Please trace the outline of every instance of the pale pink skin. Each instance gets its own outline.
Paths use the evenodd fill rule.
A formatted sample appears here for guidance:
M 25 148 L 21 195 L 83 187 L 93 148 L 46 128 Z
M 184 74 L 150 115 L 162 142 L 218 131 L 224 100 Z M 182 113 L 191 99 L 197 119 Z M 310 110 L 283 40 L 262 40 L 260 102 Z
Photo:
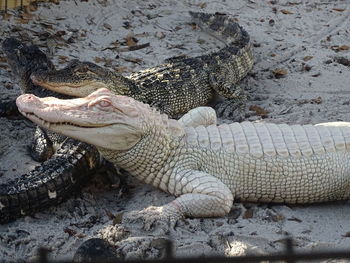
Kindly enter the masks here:
M 173 224 L 180 218 L 184 216 L 201 217 L 221 216 L 227 214 L 232 206 L 233 196 L 229 188 L 217 178 L 208 173 L 194 169 L 196 162 L 189 166 L 183 165 L 181 161 L 186 161 L 193 150 L 189 148 L 183 139 L 185 135 L 185 123 L 196 123 L 187 118 L 182 121 L 173 120 L 153 109 L 148 105 L 137 101 L 129 97 L 114 95 L 107 89 L 100 89 L 83 98 L 64 100 L 53 98 L 39 98 L 29 94 L 18 97 L 17 104 L 21 113 L 39 125 L 51 130 L 96 146 L 105 158 L 128 171 L 140 180 L 170 193 L 178 197 L 170 203 L 160 207 L 152 207 L 145 209 L 141 214 L 138 210 L 136 214 L 129 217 L 133 219 L 141 216 L 145 218 L 145 225 L 152 226 L 154 221 L 165 218 Z M 200 123 L 207 121 L 205 116 Z
M 112 94 L 108 89 L 99 89 L 86 97 L 66 100 L 57 99 L 53 97 L 39 98 L 31 94 L 25 94 L 18 97 L 16 103 L 20 112 L 28 118 L 39 125 L 70 137 L 72 137 L 97 146 L 104 147 L 115 150 L 125 150 L 130 148 L 141 138 L 141 130 L 139 116 L 139 111 L 145 112 L 152 111 L 150 107 L 131 98 Z M 77 126 L 65 125 L 64 123 L 72 123 Z M 99 129 L 95 132 L 89 129 Z M 60 125 L 55 125 L 55 123 L 60 123 Z M 119 128 L 115 128 L 116 124 Z M 77 127 L 80 126 L 85 128 Z

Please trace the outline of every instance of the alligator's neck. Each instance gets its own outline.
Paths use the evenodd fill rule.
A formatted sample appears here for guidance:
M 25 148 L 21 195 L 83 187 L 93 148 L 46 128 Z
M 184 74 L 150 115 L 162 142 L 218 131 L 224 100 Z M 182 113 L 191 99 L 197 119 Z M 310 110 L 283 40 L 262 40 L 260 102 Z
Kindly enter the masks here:
M 160 171 L 176 152 L 180 141 L 184 134 L 183 128 L 177 121 L 168 119 L 163 115 L 158 114 L 160 118 L 153 121 L 149 119 L 144 122 L 147 132 L 143 135 L 141 140 L 133 147 L 129 150 L 125 151 L 116 151 L 103 148 L 99 148 L 99 150 L 105 158 L 129 172 L 143 182 L 157 186 L 157 177 L 161 176 Z
M 108 72 L 108 73 L 105 77 L 105 82 L 107 85 L 109 90 L 113 91 L 116 95 L 121 95 L 128 96 L 134 98 L 138 100 L 142 100 L 142 91 L 139 87 L 134 81 L 119 74 L 116 74 L 112 72 Z

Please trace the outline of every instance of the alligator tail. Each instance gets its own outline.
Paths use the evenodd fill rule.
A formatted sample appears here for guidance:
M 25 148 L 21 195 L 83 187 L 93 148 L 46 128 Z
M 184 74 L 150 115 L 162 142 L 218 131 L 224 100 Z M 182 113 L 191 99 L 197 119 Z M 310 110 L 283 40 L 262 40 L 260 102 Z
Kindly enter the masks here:
M 22 175 L 20 178 L 13 180 L 5 184 L 0 184 L 0 223 L 4 224 L 23 216 L 32 214 L 56 204 L 60 203 L 71 195 L 77 189 L 82 187 L 87 180 L 101 165 L 101 158 L 99 153 L 95 147 L 72 139 L 67 139 L 56 153 L 50 159 L 43 163 L 27 174 Z

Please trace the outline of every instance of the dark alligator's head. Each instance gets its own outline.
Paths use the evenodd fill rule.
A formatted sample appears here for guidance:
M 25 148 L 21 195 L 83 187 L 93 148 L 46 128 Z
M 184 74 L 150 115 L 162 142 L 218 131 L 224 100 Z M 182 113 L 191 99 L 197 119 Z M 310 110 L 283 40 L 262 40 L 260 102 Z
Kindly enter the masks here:
M 43 71 L 54 70 L 54 66 L 44 53 L 36 46 L 28 46 L 22 42 L 14 38 L 8 38 L 3 41 L 2 46 L 2 50 L 4 53 L 11 68 L 13 75 L 16 79 L 23 93 L 34 93 L 40 96 L 40 92 L 42 92 L 42 89 L 35 86 L 30 79 L 30 75 L 34 72 Z
M 101 88 L 107 88 L 111 90 L 116 94 L 121 95 L 129 95 L 128 80 L 122 76 L 114 73 L 91 62 L 83 62 L 76 60 L 71 61 L 64 69 L 47 72 L 37 72 L 31 75 L 33 82 L 45 88 L 59 93 L 77 97 L 84 97 Z

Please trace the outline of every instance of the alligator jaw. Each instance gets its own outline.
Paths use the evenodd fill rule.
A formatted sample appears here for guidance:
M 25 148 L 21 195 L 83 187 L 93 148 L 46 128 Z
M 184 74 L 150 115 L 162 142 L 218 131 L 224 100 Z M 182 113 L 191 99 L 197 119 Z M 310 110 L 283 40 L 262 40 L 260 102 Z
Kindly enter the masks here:
M 19 111 L 26 117 L 39 125 L 61 134 L 77 139 L 96 146 L 117 151 L 130 149 L 141 139 L 142 131 L 138 126 L 138 116 L 131 115 L 129 103 L 122 105 L 122 101 L 127 102 L 130 98 L 114 96 L 110 100 L 116 99 L 117 107 L 107 100 L 108 94 L 102 89 L 85 98 L 80 98 L 68 100 L 62 100 L 55 98 L 39 98 L 30 94 L 25 94 L 18 97 L 16 101 Z M 118 106 L 127 112 L 123 112 L 117 108 Z M 100 104 L 102 101 L 102 106 L 95 105 L 94 103 Z
M 34 84 L 44 87 L 46 89 L 63 94 L 72 96 L 77 97 L 84 97 L 101 88 L 109 88 L 107 84 L 101 81 L 96 81 L 90 80 L 82 81 L 78 83 L 68 82 L 53 82 L 41 77 L 37 74 L 32 74 L 30 78 Z
M 105 127 L 113 125 L 114 124 L 103 124 L 87 125 L 89 124 L 83 125 L 76 124 L 69 122 L 51 122 L 39 117 L 39 116 L 34 113 L 30 112 L 27 112 L 19 110 L 19 112 L 29 119 L 41 126 L 45 127 L 46 128 L 55 130 L 54 126 L 63 126 L 61 127 L 67 126 L 65 127 L 73 126 L 75 127 L 87 129 L 92 128 L 98 128 Z

